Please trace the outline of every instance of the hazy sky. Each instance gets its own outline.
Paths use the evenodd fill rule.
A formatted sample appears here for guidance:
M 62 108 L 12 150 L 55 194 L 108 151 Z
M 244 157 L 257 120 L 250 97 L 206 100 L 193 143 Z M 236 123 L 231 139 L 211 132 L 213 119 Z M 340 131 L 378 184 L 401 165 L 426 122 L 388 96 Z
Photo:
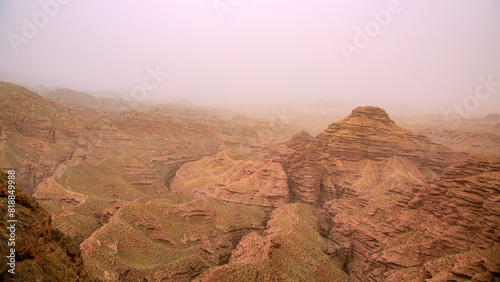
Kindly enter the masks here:
M 174 0 L 154 1 L 110 0 L 34 1 L 0 0 L 0 80 L 22 80 L 25 84 L 68 87 L 79 90 L 116 89 L 145 94 L 149 98 L 170 100 L 183 99 L 202 104 L 299 101 L 335 101 L 352 100 L 361 104 L 376 104 L 382 106 L 392 101 L 410 107 L 451 108 L 455 105 L 465 105 L 470 112 L 500 112 L 500 0 L 404 0 L 398 1 L 308 0 Z M 150 73 L 159 71 L 156 81 Z M 479 94 L 474 94 L 479 86 Z

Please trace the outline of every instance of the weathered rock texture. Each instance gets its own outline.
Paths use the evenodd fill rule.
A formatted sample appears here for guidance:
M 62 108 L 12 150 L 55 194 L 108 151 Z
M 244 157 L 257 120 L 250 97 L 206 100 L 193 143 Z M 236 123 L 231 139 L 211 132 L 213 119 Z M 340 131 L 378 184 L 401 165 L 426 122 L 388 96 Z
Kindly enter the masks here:
M 225 144 L 235 147 L 250 143 L 256 143 L 274 138 L 285 139 L 291 136 L 291 130 L 282 124 L 276 127 L 266 122 L 253 120 L 224 120 L 215 116 L 208 108 L 173 106 L 155 106 L 148 112 L 126 111 L 112 114 L 100 113 L 84 108 L 71 108 L 46 99 L 25 88 L 2 82 L 0 86 L 0 107 L 1 133 L 0 168 L 14 168 L 18 173 L 19 183 L 27 188 L 54 217 L 54 225 L 65 233 L 75 237 L 81 242 L 102 225 L 102 212 L 120 201 L 133 201 L 146 196 L 168 190 L 175 173 L 184 163 L 194 161 L 208 155 L 213 155 Z M 70 98 L 74 92 L 67 90 L 52 93 Z M 76 102 L 87 97 L 84 93 L 79 93 Z M 263 168 L 260 173 L 265 178 L 268 170 Z M 272 164 L 269 170 L 273 171 L 278 164 Z
M 30 196 L 24 193 L 22 189 L 16 186 L 15 220 L 17 220 L 15 232 L 16 236 L 15 246 L 8 246 L 7 242 L 10 237 L 10 230 L 7 230 L 7 219 L 11 219 L 7 210 L 8 202 L 7 175 L 0 170 L 0 218 L 1 222 L 0 235 L 0 249 L 2 253 L 0 260 L 0 281 L 74 281 L 83 280 L 86 276 L 78 243 L 71 238 L 52 227 L 50 215 Z M 6 257 L 10 248 L 16 248 L 16 266 L 14 275 L 6 271 L 11 268 L 7 265 L 8 260 Z
M 121 210 L 127 210 L 144 201 L 168 193 L 175 174 L 182 165 L 214 154 L 224 147 L 229 149 L 274 140 L 287 140 L 293 133 L 289 126 L 253 119 L 226 119 L 219 117 L 219 112 L 210 108 L 176 105 L 158 105 L 143 113 L 134 110 L 109 113 L 99 113 L 82 104 L 88 96 L 80 92 L 82 100 L 73 100 L 78 107 L 69 107 L 44 98 L 25 88 L 0 81 L 0 168 L 17 170 L 19 181 L 52 216 L 52 224 L 66 234 L 76 239 L 78 243 L 86 242 L 85 257 L 93 279 L 118 279 L 122 277 L 151 277 L 155 270 L 151 262 L 135 260 L 133 253 L 137 251 L 137 257 L 142 258 L 141 247 L 135 244 L 139 242 L 149 242 L 152 249 L 161 250 L 166 246 L 170 248 L 169 237 L 165 237 L 164 231 L 171 222 L 153 220 L 164 217 L 146 209 L 144 226 L 115 221 Z M 221 234 L 229 244 L 214 251 L 208 245 L 213 236 L 206 233 L 198 253 L 214 252 L 208 256 L 202 255 L 192 262 L 191 250 L 184 250 L 180 256 L 163 254 L 157 256 L 160 261 L 170 264 L 178 258 L 190 262 L 196 272 L 180 266 L 179 272 L 183 279 L 199 274 L 202 268 L 222 263 L 229 258 L 229 253 L 244 234 L 262 227 L 262 220 L 257 224 L 249 223 L 241 227 L 239 222 L 222 228 Z M 259 194 L 255 196 L 254 203 L 271 207 L 283 197 L 287 197 L 287 189 L 281 191 L 266 181 L 275 178 L 277 186 L 286 186 L 286 176 L 280 164 L 275 162 L 263 162 L 255 165 L 255 175 L 246 180 L 262 193 L 277 198 L 271 201 Z M 117 227 L 117 233 L 136 234 L 141 240 L 129 239 L 131 252 L 120 252 L 127 248 L 111 239 L 115 231 L 112 227 Z M 115 255 L 116 265 L 111 266 L 108 255 L 101 255 L 95 246 L 107 239 L 112 247 L 120 250 Z M 198 211 L 194 208 L 185 216 L 179 213 L 171 216 L 178 219 L 181 232 L 191 232 L 195 229 L 183 229 L 182 221 L 191 217 L 199 219 L 205 210 Z M 177 277 L 170 277 L 168 273 L 178 273 L 163 265 L 158 270 L 162 277 L 176 281 Z M 225 222 L 215 215 L 210 222 L 217 224 Z M 247 207 L 252 210 L 264 213 L 257 207 Z M 111 237 L 102 239 L 100 235 L 104 234 Z M 64 94 L 74 94 L 66 89 Z M 124 231 L 120 227 L 131 227 Z M 234 185 L 236 190 L 243 186 Z M 201 224 L 196 228 L 206 228 Z
M 342 266 L 353 279 L 359 281 L 376 281 L 405 279 L 414 280 L 466 277 L 485 280 L 498 275 L 493 258 L 498 255 L 498 215 L 499 179 L 498 159 L 493 157 L 475 156 L 455 152 L 441 145 L 434 143 L 424 136 L 397 126 L 382 109 L 375 107 L 358 107 L 346 118 L 330 126 L 315 138 L 302 131 L 284 143 L 270 143 L 265 146 L 252 146 L 238 151 L 239 162 L 243 163 L 251 157 L 263 161 L 273 161 L 281 164 L 287 176 L 287 188 L 290 195 L 289 202 L 300 202 L 323 208 L 323 213 L 329 225 L 327 238 L 337 246 L 341 246 L 345 261 Z M 177 191 L 197 191 L 193 195 L 198 197 L 207 196 L 227 200 L 225 187 L 207 184 L 207 179 L 216 179 L 227 174 L 236 175 L 232 181 L 240 179 L 233 163 L 226 167 L 220 164 L 212 167 L 206 159 L 184 167 L 178 172 Z M 235 257 L 248 258 L 245 263 L 252 261 L 268 261 L 269 246 L 255 234 L 242 241 L 233 254 L 232 262 L 239 262 Z M 224 277 L 230 272 L 247 268 L 238 263 L 214 270 L 208 277 Z M 283 276 L 272 276 L 269 269 L 252 264 L 250 273 L 262 271 L 274 280 Z M 440 261 L 448 257 L 455 262 L 446 267 L 441 266 Z M 187 188 L 181 188 L 183 183 L 190 183 Z M 247 203 L 253 198 L 246 195 Z
M 319 234 L 325 231 L 326 225 L 318 211 L 308 205 L 296 203 L 282 206 L 273 211 L 265 232 L 263 236 L 254 232 L 245 236 L 231 255 L 229 264 L 209 269 L 195 281 L 233 281 L 237 280 L 246 281 L 350 281 L 348 275 L 342 269 L 347 254 L 344 246 L 333 244 Z
M 460 281 L 464 278 L 483 277 L 491 278 L 499 275 L 498 268 L 492 267 L 499 255 L 499 226 L 498 203 L 500 172 L 498 165 L 500 160 L 476 156 L 448 168 L 438 182 L 415 189 L 406 196 L 394 197 L 394 202 L 382 206 L 377 201 L 364 207 L 347 206 L 341 201 L 332 201 L 325 207 L 332 224 L 331 239 L 338 243 L 350 242 L 352 254 L 350 269 L 352 275 L 360 280 L 378 281 L 382 280 L 397 281 L 403 277 L 410 274 L 419 279 L 432 278 L 436 281 L 442 281 L 440 277 L 446 273 L 447 279 Z M 465 273 L 459 273 L 457 269 L 468 265 L 472 267 Z
M 115 281 L 119 280 L 178 281 L 189 281 L 200 274 L 206 269 L 228 262 L 231 251 L 242 236 L 252 231 L 262 230 L 265 213 L 257 207 L 249 207 L 234 205 L 223 205 L 215 201 L 207 202 L 201 200 L 185 199 L 159 195 L 153 198 L 118 205 L 105 213 L 109 213 L 107 223 L 89 236 L 81 245 L 83 256 L 86 262 L 90 279 Z
M 291 195 L 291 200 L 301 202 L 312 204 L 319 203 L 321 179 L 323 170 L 319 161 L 318 156 L 317 146 L 313 137 L 306 132 L 302 131 L 294 136 L 286 144 L 291 151 L 282 162 L 289 179 L 288 183 Z
M 338 244 L 350 244 L 350 253 L 346 267 L 351 277 L 361 281 L 379 281 L 386 280 L 397 281 L 403 277 L 408 280 L 429 278 L 446 273 L 447 277 L 452 277 L 451 268 L 460 265 L 474 264 L 479 258 L 471 259 L 465 254 L 449 267 L 432 272 L 425 270 L 436 260 L 478 250 L 487 251 L 498 247 L 498 220 L 494 206 L 499 193 L 498 159 L 485 157 L 472 157 L 467 159 L 465 154 L 458 154 L 431 142 L 427 138 L 396 127 L 380 109 L 368 107 L 355 109 L 352 115 L 340 122 L 331 126 L 317 137 L 320 160 L 325 166 L 326 175 L 322 183 L 325 194 L 324 212 L 331 226 L 329 239 Z M 478 267 L 469 271 L 470 276 L 492 277 L 499 274 L 485 268 Z M 495 252 L 484 255 L 496 256 Z
M 395 124 L 384 110 L 376 107 L 358 107 L 346 118 L 330 125 L 315 138 L 304 131 L 292 136 L 290 126 L 239 116 L 220 118 L 218 111 L 192 106 L 166 105 L 155 106 L 144 112 L 124 111 L 111 114 L 97 112 L 84 107 L 71 108 L 48 100 L 24 88 L 0 82 L 0 168 L 14 168 L 18 173 L 18 179 L 51 215 L 53 225 L 80 242 L 90 280 L 134 280 L 199 281 L 230 280 L 242 277 L 258 281 L 346 281 L 442 281 L 453 280 L 494 281 L 499 278 L 500 164 L 499 158 L 455 152 L 435 143 L 425 136 L 402 128 Z M 28 198 L 19 202 L 26 207 L 25 230 L 34 240 L 25 242 L 21 264 L 29 264 L 36 274 L 55 273 L 51 268 L 68 269 L 55 279 L 70 280 L 82 275 L 80 256 L 69 248 L 69 239 L 50 229 L 50 219 Z M 38 268 L 47 259 L 49 267 Z M 453 142 L 461 146 L 458 136 Z M 471 136 L 476 141 L 483 137 Z
M 186 193 L 201 198 L 207 197 L 220 199 L 226 202 L 257 206 L 270 208 L 282 205 L 289 201 L 289 194 L 287 186 L 287 179 L 282 167 L 279 163 L 270 161 L 264 162 L 245 161 L 233 159 L 225 152 L 221 152 L 211 157 L 206 157 L 198 161 L 184 165 L 177 173 L 172 184 L 172 190 L 178 192 Z

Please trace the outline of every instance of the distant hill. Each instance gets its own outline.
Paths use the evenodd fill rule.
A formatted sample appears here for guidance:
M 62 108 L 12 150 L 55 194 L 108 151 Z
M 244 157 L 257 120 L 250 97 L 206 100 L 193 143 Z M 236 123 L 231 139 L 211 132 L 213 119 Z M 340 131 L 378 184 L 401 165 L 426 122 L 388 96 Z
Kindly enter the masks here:
M 88 93 L 62 88 L 60 88 L 49 92 L 46 96 L 48 99 L 76 108 L 86 108 L 101 112 L 118 112 L 133 109 L 133 110 L 144 111 L 148 109 L 148 106 L 142 103 L 127 100 L 119 98 L 97 98 Z
M 46 98 L 50 99 L 54 101 L 66 104 L 75 105 L 85 106 L 91 108 L 97 107 L 98 102 L 97 98 L 85 92 L 81 92 L 73 90 L 62 88 L 57 89 L 47 93 Z

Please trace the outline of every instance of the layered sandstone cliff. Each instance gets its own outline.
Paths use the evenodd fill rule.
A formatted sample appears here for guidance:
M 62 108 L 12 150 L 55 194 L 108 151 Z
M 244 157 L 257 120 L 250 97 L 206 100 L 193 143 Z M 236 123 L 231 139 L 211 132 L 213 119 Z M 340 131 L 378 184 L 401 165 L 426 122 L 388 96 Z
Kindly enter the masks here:
M 0 166 L 18 168 L 20 180 L 34 190 L 34 196 L 52 216 L 38 214 L 36 204 L 29 204 L 37 220 L 25 219 L 39 244 L 27 243 L 25 264 L 45 261 L 40 246 L 50 245 L 50 254 L 63 260 L 52 264 L 70 269 L 57 279 L 70 280 L 81 274 L 81 258 L 61 234 L 50 230 L 52 224 L 80 242 L 91 280 L 135 280 L 139 279 L 176 281 L 234 279 L 240 275 L 256 281 L 296 280 L 301 281 L 349 280 L 362 281 L 432 281 L 461 280 L 486 281 L 499 278 L 500 166 L 498 158 L 456 152 L 435 143 L 425 136 L 399 127 L 384 110 L 376 107 L 359 107 L 343 120 L 332 124 L 315 138 L 303 130 L 284 143 L 291 135 L 290 127 L 238 116 L 231 119 L 221 119 L 208 110 L 194 107 L 158 106 L 147 112 L 128 111 L 112 114 L 67 107 L 47 100 L 21 87 L 0 83 L 2 111 L 0 115 Z M 69 259 L 61 254 L 60 247 L 66 248 Z
M 479 265 L 468 272 L 469 277 L 493 277 L 499 274 L 488 257 L 495 257 L 498 240 L 495 235 L 499 226 L 495 209 L 489 208 L 495 206 L 499 178 L 497 165 L 498 159 L 485 157 L 472 157 L 454 152 L 431 142 L 425 137 L 397 127 L 380 109 L 358 108 L 349 117 L 334 125 L 318 136 L 320 158 L 327 174 L 323 181 L 324 188 L 333 187 L 337 193 L 324 204 L 325 215 L 331 226 L 329 238 L 338 244 L 350 244 L 350 255 L 346 267 L 351 277 L 361 281 L 396 281 L 443 277 L 460 277 L 460 273 L 453 274 L 452 268 L 470 264 Z M 454 258 L 455 262 L 445 267 L 434 266 L 446 257 Z M 466 255 L 475 250 L 483 255 L 478 256 Z
M 324 132 L 314 138 L 306 132 L 300 132 L 285 143 L 270 143 L 264 146 L 252 146 L 239 150 L 240 163 L 246 163 L 250 157 L 280 163 L 286 175 L 287 184 L 283 189 L 288 191 L 290 198 L 283 202 L 303 202 L 321 208 L 328 225 L 325 236 L 345 255 L 342 266 L 352 279 L 359 281 L 390 281 L 434 279 L 457 279 L 465 277 L 482 281 L 499 275 L 494 258 L 498 255 L 498 215 L 496 209 L 499 191 L 498 159 L 455 152 L 431 141 L 427 137 L 397 126 L 382 109 L 375 107 L 358 107 L 346 118 L 329 126 Z M 224 187 L 207 182 L 227 174 L 235 175 L 239 180 L 238 171 L 232 163 L 226 167 L 220 164 L 212 166 L 206 161 L 199 161 L 181 169 L 176 184 L 178 191 L 196 191 L 193 195 L 204 198 L 209 190 L 210 197 L 227 200 Z M 242 241 L 232 256 L 253 260 L 269 262 L 269 244 L 255 234 Z M 251 274 L 258 270 L 273 279 L 282 279 L 280 275 L 261 265 L 247 264 L 237 264 L 214 270 L 208 277 L 223 277 L 229 272 L 248 268 Z M 250 247 L 252 244 L 262 247 L 262 252 Z M 252 196 L 242 195 L 250 205 Z M 184 188 L 181 183 L 192 183 Z

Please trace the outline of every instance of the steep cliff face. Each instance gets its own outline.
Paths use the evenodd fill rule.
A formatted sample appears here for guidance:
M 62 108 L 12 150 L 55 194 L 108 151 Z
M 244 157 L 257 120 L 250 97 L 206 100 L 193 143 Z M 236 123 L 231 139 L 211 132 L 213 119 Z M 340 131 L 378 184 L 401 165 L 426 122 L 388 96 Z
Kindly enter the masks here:
M 440 228 L 435 228 L 434 240 L 437 249 L 445 247 L 446 249 L 440 256 L 440 258 L 425 262 L 423 269 L 424 277 L 431 278 L 435 281 L 447 279 L 451 280 L 470 279 L 474 281 L 493 281 L 500 279 L 500 159 L 479 155 L 475 155 L 464 161 L 447 168 L 439 181 L 419 191 L 409 203 L 409 207 L 422 210 L 426 217 L 412 218 L 414 222 L 420 222 L 421 227 L 428 228 L 432 225 L 424 219 L 434 217 L 438 219 Z
M 52 281 L 76 281 L 86 277 L 83 267 L 83 262 L 78 243 L 71 238 L 52 227 L 50 215 L 30 196 L 23 192 L 22 188 L 16 187 L 15 212 L 15 246 L 7 246 L 8 238 L 11 238 L 11 230 L 7 229 L 8 209 L 8 194 L 7 175 L 0 171 L 0 206 L 1 214 L 0 218 L 2 222 L 0 230 L 0 248 L 3 252 L 0 258 L 0 281 L 33 281 L 37 280 Z M 16 259 L 15 274 L 7 272 L 10 268 L 7 264 L 7 251 L 11 248 L 15 248 Z
M 461 266 L 477 265 L 467 272 L 468 277 L 493 277 L 498 274 L 488 257 L 495 257 L 499 251 L 489 251 L 498 248 L 498 217 L 496 209 L 499 183 L 498 159 L 479 156 L 468 158 L 466 154 L 459 154 L 431 142 L 425 137 L 397 127 L 381 110 L 369 107 L 355 109 L 352 115 L 340 122 L 331 126 L 317 137 L 319 157 L 325 171 L 322 181 L 322 193 L 333 196 L 325 199 L 324 212 L 331 226 L 329 238 L 337 244 L 349 244 L 350 249 L 346 267 L 350 276 L 357 280 L 366 281 L 397 280 L 408 277 L 416 279 L 447 277 L 458 277 L 462 274 L 452 268 Z M 438 267 L 445 257 L 450 259 L 449 267 Z M 480 250 L 480 257 L 468 255 L 474 250 Z
M 315 138 L 304 132 L 298 133 L 287 142 L 270 144 L 263 148 L 252 148 L 260 151 L 262 157 L 281 163 L 286 173 L 291 202 L 300 202 L 323 206 L 324 215 L 331 227 L 328 237 L 333 243 L 345 249 L 346 259 L 345 268 L 353 279 L 361 281 L 371 281 L 411 279 L 473 277 L 495 277 L 498 273 L 494 259 L 498 254 L 498 222 L 497 205 L 499 190 L 498 159 L 478 156 L 470 157 L 464 153 L 457 153 L 443 146 L 432 142 L 426 137 L 397 126 L 382 109 L 374 107 L 355 108 L 350 116 L 339 122 L 335 123 Z M 241 248 L 242 257 L 256 252 Z M 253 238 L 253 242 L 260 246 L 262 242 Z M 443 259 L 449 262 L 443 266 Z
M 2 145 L 0 155 L 0 168 L 16 167 L 18 174 L 18 181 L 28 194 L 32 193 L 35 187 L 45 178 L 51 175 L 59 165 L 67 160 L 78 147 L 78 139 L 85 135 L 84 121 L 89 119 L 86 112 L 78 112 L 48 100 L 25 88 L 12 84 L 0 82 L 0 120 L 2 120 Z
M 323 173 L 323 168 L 322 168 L 318 158 L 317 144 L 315 142 L 314 138 L 305 131 L 302 131 L 291 138 L 286 144 L 288 148 L 287 156 L 283 159 L 281 161 L 288 176 L 288 186 L 291 196 L 291 201 L 295 202 L 296 201 L 314 205 L 319 203 L 321 178 Z
M 352 209 L 352 213 L 360 213 L 364 218 L 358 216 L 351 218 L 343 216 L 341 212 L 330 217 L 335 228 L 345 232 L 332 232 L 332 238 L 353 242 L 353 260 L 363 262 L 359 267 L 351 266 L 352 274 L 360 279 L 398 281 L 406 276 L 433 281 L 453 280 L 458 281 L 473 279 L 475 281 L 488 281 L 500 275 L 498 262 L 500 261 L 498 203 L 500 172 L 498 165 L 500 160 L 482 156 L 473 156 L 467 160 L 446 169 L 441 179 L 433 184 L 414 189 L 411 197 L 401 197 L 394 203 L 383 208 L 378 207 L 372 212 Z
M 262 162 L 278 162 L 286 173 L 286 182 L 274 187 L 279 188 L 283 196 L 286 190 L 290 196 L 283 198 L 280 204 L 287 202 L 302 202 L 319 206 L 332 200 L 342 198 L 359 198 L 366 194 L 371 201 L 379 197 L 383 200 L 384 196 L 392 190 L 407 196 L 416 187 L 435 181 L 447 166 L 465 158 L 466 154 L 456 153 L 445 147 L 431 142 L 427 137 L 399 127 L 392 121 L 384 110 L 376 107 L 358 107 L 344 120 L 330 125 L 325 131 L 314 138 L 304 131 L 297 134 L 288 141 L 281 143 L 271 143 L 261 146 L 251 146 L 237 149 L 242 153 L 238 163 L 231 161 L 222 154 L 208 160 L 196 162 L 181 169 L 174 183 L 178 191 L 193 191 L 192 194 L 207 195 L 227 201 L 236 201 L 243 202 L 240 198 L 252 198 L 233 189 L 228 190 L 226 180 L 219 183 L 212 183 L 215 179 L 228 174 L 234 175 L 232 182 L 238 182 L 247 189 L 259 191 L 246 182 L 236 181 L 242 177 L 233 166 L 245 168 L 242 164 L 250 155 Z M 272 199 L 273 195 L 261 193 L 262 197 Z M 273 179 L 265 179 L 264 182 L 275 183 Z M 368 204 L 367 199 L 363 199 L 361 204 Z M 193 171 L 205 171 L 200 174 Z M 246 204 L 251 204 L 251 200 L 247 200 Z M 250 162 L 246 166 L 254 166 Z M 207 177 L 212 180 L 204 181 Z M 192 189 L 187 187 L 191 183 Z
M 445 167 L 457 160 L 461 157 L 444 146 L 431 142 L 427 137 L 397 126 L 389 117 L 387 113 L 381 108 L 368 106 L 355 108 L 349 116 L 340 122 L 331 124 L 326 130 L 317 136 L 318 149 L 321 153 L 320 160 L 327 162 L 333 162 L 338 159 L 346 162 L 375 161 L 382 161 L 397 156 L 406 158 L 418 166 L 426 167 L 436 173 L 441 173 Z
M 281 163 L 286 171 L 292 201 L 296 201 L 320 205 L 329 201 L 343 196 L 348 197 L 371 194 L 374 189 L 379 195 L 391 189 L 410 190 L 412 186 L 418 185 L 438 179 L 445 167 L 459 160 L 465 158 L 466 154 L 456 153 L 445 147 L 431 142 L 427 137 L 399 127 L 392 121 L 384 110 L 376 107 L 357 107 L 348 117 L 337 123 L 333 123 L 324 131 L 315 138 L 304 132 L 299 133 L 287 142 L 270 146 L 268 156 Z
M 0 82 L 0 127 L 0 168 L 16 168 L 19 183 L 43 205 L 54 217 L 54 225 L 65 233 L 75 237 L 81 242 L 101 226 L 103 211 L 122 201 L 133 201 L 151 194 L 167 191 L 176 172 L 182 164 L 215 154 L 226 142 L 235 147 L 262 139 L 289 136 L 290 129 L 285 126 L 275 127 L 267 123 L 253 120 L 223 120 L 213 115 L 208 108 L 173 106 L 158 106 L 147 112 L 127 111 L 112 114 L 100 113 L 84 108 L 72 108 L 49 100 L 25 88 L 12 84 Z M 267 179 L 279 165 L 275 163 L 257 173 L 256 178 Z M 269 186 L 266 193 L 272 195 L 274 187 Z M 232 128 L 231 132 L 224 132 L 228 128 Z
M 30 195 L 42 181 L 52 176 L 60 165 L 72 161 L 95 163 L 115 157 L 130 157 L 141 161 L 143 166 L 151 168 L 144 174 L 150 179 L 145 182 L 151 182 L 151 172 L 157 181 L 167 185 L 180 164 L 198 159 L 203 156 L 215 154 L 221 146 L 236 147 L 242 144 L 255 143 L 274 138 L 285 140 L 293 134 L 290 127 L 251 119 L 245 120 L 225 120 L 218 118 L 207 108 L 172 106 L 155 106 L 150 110 L 141 112 L 130 110 L 111 114 L 101 113 L 85 108 L 72 108 L 47 99 L 30 90 L 10 83 L 0 82 L 0 140 L 2 145 L 0 152 L 0 168 L 16 168 L 19 174 L 19 182 Z M 73 91 L 63 90 L 67 97 L 73 97 Z
M 425 137 L 416 135 L 411 132 L 399 127 L 392 121 L 384 110 L 376 107 L 358 107 L 346 118 L 337 123 L 333 123 L 317 137 L 319 150 L 330 157 L 355 162 L 367 159 L 374 161 L 386 159 L 396 154 L 403 155 L 412 155 L 412 150 L 417 149 L 419 143 L 425 142 Z
M 498 159 L 493 157 L 475 156 L 456 152 L 432 142 L 426 137 L 397 126 L 382 109 L 375 107 L 359 107 L 342 121 L 333 124 L 315 138 L 304 131 L 297 134 L 287 142 L 245 147 L 237 150 L 238 162 L 223 153 L 185 166 L 178 172 L 174 185 L 176 191 L 188 191 L 197 197 L 208 197 L 254 205 L 254 194 L 235 197 L 227 191 L 227 182 L 241 183 L 240 191 L 258 191 L 254 184 L 272 183 L 290 196 L 269 207 L 279 207 L 275 212 L 285 207 L 287 202 L 299 202 L 322 208 L 328 227 L 323 235 L 335 246 L 335 253 L 343 258 L 340 267 L 346 271 L 352 279 L 359 281 L 398 281 L 402 279 L 418 280 L 469 277 L 480 281 L 499 276 L 495 259 L 498 255 L 498 214 L 499 176 Z M 240 271 L 257 274 L 276 280 L 283 279 L 283 272 L 273 272 L 269 266 L 274 249 L 268 238 L 254 234 L 246 236 L 231 256 L 231 264 L 207 272 L 200 280 L 221 277 Z M 286 185 L 276 185 L 275 177 L 256 181 L 239 182 L 255 172 L 253 165 L 267 162 L 280 163 L 286 175 Z M 271 219 L 266 232 L 274 231 Z M 259 193 L 263 198 L 272 199 L 268 194 Z
M 439 181 L 418 193 L 410 203 L 415 203 L 413 207 L 417 206 L 432 214 L 449 225 L 461 229 L 455 232 L 455 240 L 458 248 L 462 243 L 465 247 L 473 243 L 485 247 L 500 243 L 500 159 L 491 157 L 479 156 L 471 157 L 465 161 L 447 168 Z
M 161 199 L 163 194 L 170 194 L 170 184 L 177 171 L 183 164 L 216 154 L 222 147 L 237 148 L 244 145 L 277 139 L 285 140 L 291 136 L 291 127 L 251 119 L 239 120 L 217 118 L 210 108 L 162 105 L 145 112 L 127 111 L 112 114 L 100 113 L 84 108 L 71 108 L 46 99 L 20 86 L 0 82 L 0 167 L 17 169 L 19 183 L 25 183 L 35 198 L 52 216 L 51 224 L 84 246 L 84 255 L 92 279 L 126 279 L 143 278 L 188 279 L 199 274 L 204 268 L 226 262 L 230 252 L 241 238 L 250 231 L 262 229 L 264 212 L 258 207 L 230 206 L 243 199 L 242 203 L 271 208 L 287 201 L 286 175 L 279 163 L 270 161 L 234 162 L 234 169 L 249 177 L 241 180 L 229 175 L 224 183 L 228 185 L 226 206 L 212 200 L 208 203 L 197 201 L 182 193 L 179 201 L 168 199 L 147 203 L 151 199 Z M 112 239 L 115 235 L 123 239 L 123 244 Z M 157 214 L 160 209 L 169 210 L 169 214 Z M 139 242 L 147 243 L 145 247 L 138 246 Z M 192 232 L 189 238 L 181 236 Z M 245 202 L 249 194 L 252 200 Z M 136 225 L 134 221 L 144 221 Z

